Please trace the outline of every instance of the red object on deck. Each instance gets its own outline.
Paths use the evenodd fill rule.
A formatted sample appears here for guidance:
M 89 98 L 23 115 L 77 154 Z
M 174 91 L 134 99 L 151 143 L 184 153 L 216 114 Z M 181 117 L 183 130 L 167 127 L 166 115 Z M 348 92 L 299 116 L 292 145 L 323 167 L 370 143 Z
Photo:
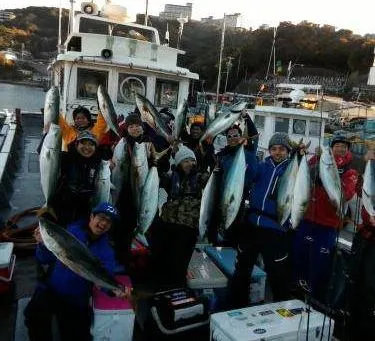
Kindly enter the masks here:
M 147 271 L 147 267 L 149 263 L 150 250 L 140 242 L 133 238 L 131 245 L 129 265 L 129 272 L 132 277 L 141 278 L 145 276 Z
M 13 253 L 14 244 L 10 242 L 6 242 L 4 243 L 0 243 L 0 294 L 4 294 L 8 292 L 11 286 L 14 270 L 16 257 Z
M 133 309 L 129 301 L 115 297 L 110 297 L 104 292 L 94 287 L 93 296 L 94 308 L 100 310 L 124 310 Z M 130 279 L 128 276 L 118 275 L 120 276 L 115 276 L 116 280 L 125 287 L 132 288 L 132 284 Z

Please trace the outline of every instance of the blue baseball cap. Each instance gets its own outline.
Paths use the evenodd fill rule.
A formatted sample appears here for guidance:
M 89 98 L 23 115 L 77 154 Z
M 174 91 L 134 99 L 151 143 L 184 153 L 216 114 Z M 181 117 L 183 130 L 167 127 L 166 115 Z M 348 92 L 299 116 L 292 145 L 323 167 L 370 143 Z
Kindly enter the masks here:
M 111 204 L 106 202 L 101 202 L 103 203 L 99 203 L 92 211 L 93 214 L 103 213 L 110 217 L 113 220 L 119 220 L 120 218 L 120 216 L 117 209 L 112 205 Z

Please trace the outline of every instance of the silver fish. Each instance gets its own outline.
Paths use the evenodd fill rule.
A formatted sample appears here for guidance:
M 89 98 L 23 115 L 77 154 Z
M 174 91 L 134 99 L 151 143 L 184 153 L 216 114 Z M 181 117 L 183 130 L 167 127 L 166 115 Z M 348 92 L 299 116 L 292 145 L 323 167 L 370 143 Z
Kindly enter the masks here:
M 293 201 L 291 209 L 291 225 L 293 229 L 297 228 L 304 215 L 311 197 L 311 179 L 309 166 L 307 160 L 306 155 L 303 155 L 299 167 L 295 182 L 293 197 Z
M 148 163 L 148 156 L 145 143 L 139 143 L 135 142 L 133 149 L 131 161 L 131 179 L 132 192 L 134 197 L 136 208 L 139 209 L 141 200 L 141 196 L 144 184 L 145 184 L 149 170 Z
M 112 203 L 116 204 L 124 182 L 128 179 L 129 173 L 129 165 L 130 165 L 129 161 L 127 148 L 127 144 L 124 138 L 120 138 L 122 139 L 116 144 L 113 154 L 113 158 L 114 167 L 111 172 L 111 182 L 113 186 L 111 191 L 112 199 Z
M 285 223 L 290 216 L 291 212 L 295 185 L 298 171 L 298 158 L 296 154 L 289 164 L 283 175 L 281 176 L 277 193 L 277 205 L 278 219 L 281 225 Z
M 121 135 L 117 120 L 117 115 L 111 99 L 104 87 L 101 85 L 98 86 L 97 94 L 98 106 L 104 118 L 109 129 L 111 129 L 117 136 L 121 138 Z
M 200 144 L 204 141 L 209 137 L 213 138 L 217 136 L 217 135 L 231 127 L 234 123 L 234 122 L 238 120 L 241 114 L 241 112 L 235 112 L 237 113 L 230 112 L 225 113 L 227 114 L 223 114 L 217 117 L 207 128 L 200 140 Z
M 111 197 L 110 193 L 111 189 L 111 171 L 109 166 L 111 162 L 103 160 L 102 159 L 99 169 L 97 178 L 96 187 L 95 203 L 98 204 L 101 202 L 109 202 L 111 201 Z
M 375 160 L 368 160 L 366 166 L 363 178 L 362 199 L 363 205 L 365 209 L 370 216 L 375 216 Z
M 185 100 L 178 108 L 175 117 L 173 135 L 174 140 L 178 140 L 186 124 L 187 108 L 187 101 Z
M 324 188 L 330 200 L 334 205 L 337 211 L 336 212 L 337 216 L 341 216 L 343 208 L 342 198 L 342 194 L 341 181 L 337 167 L 335 159 L 332 153 L 332 150 L 328 147 L 324 147 L 320 158 L 319 165 L 319 175 L 322 182 Z
M 48 91 L 46 94 L 44 106 L 44 125 L 45 129 L 50 123 L 58 124 L 59 119 L 60 101 L 59 91 L 57 87 L 56 86 L 52 86 Z
M 55 193 L 59 179 L 60 171 L 61 154 L 62 138 L 61 129 L 57 124 L 51 123 L 49 130 L 43 142 L 41 150 L 39 162 L 40 164 L 40 173 L 41 185 L 43 193 L 45 198 L 46 206 L 49 207 L 51 199 Z
M 238 213 L 240 207 L 244 189 L 245 179 L 246 163 L 243 144 L 241 145 L 236 152 L 235 156 L 231 165 L 224 177 L 223 191 L 221 201 L 221 210 L 223 227 L 226 229 L 232 224 L 236 217 Z
M 52 252 L 62 263 L 75 273 L 89 281 L 94 283 L 99 286 L 110 290 L 117 289 L 121 289 L 122 287 L 107 271 L 102 265 L 99 259 L 93 256 L 90 251 L 85 245 L 69 232 L 58 225 L 50 221 L 40 217 L 39 223 L 41 236 L 44 244 L 48 250 Z
M 148 172 L 147 178 L 142 190 L 141 199 L 138 217 L 138 224 L 137 228 L 140 234 L 145 234 L 153 221 L 158 209 L 159 199 L 158 195 L 159 193 L 159 178 L 157 169 L 154 165 Z
M 217 194 L 219 181 L 219 173 L 215 171 L 212 172 L 208 181 L 203 191 L 201 202 L 200 211 L 199 226 L 199 230 L 200 238 L 203 239 L 206 234 L 211 221 L 216 201 Z
M 145 97 L 137 93 L 135 95 L 136 99 L 136 103 L 141 115 L 142 120 L 148 123 L 156 132 L 167 140 L 171 140 L 171 130 L 161 117 L 158 111 L 152 103 Z

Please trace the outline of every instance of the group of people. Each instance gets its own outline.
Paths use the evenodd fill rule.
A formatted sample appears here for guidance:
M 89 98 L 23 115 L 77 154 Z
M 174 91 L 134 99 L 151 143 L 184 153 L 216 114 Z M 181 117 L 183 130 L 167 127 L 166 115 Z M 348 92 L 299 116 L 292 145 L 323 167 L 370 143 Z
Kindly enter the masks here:
M 324 302 L 329 286 L 338 234 L 343 224 L 319 179 L 319 151 L 309 161 L 313 176 L 312 195 L 304 218 L 297 230 L 292 232 L 288 224 L 280 225 L 277 216 L 277 193 L 280 180 L 287 168 L 293 153 L 304 154 L 307 150 L 303 144 L 293 148 L 287 133 L 274 133 L 268 144 L 269 156 L 262 160 L 257 158 L 258 132 L 249 115 L 244 111 L 241 117 L 246 127 L 246 135 L 242 130 L 241 125 L 237 123 L 224 132 L 228 145 L 216 154 L 211 140 L 199 143 L 206 127 L 203 123 L 193 123 L 163 159 L 155 160 L 152 153 L 147 154 L 149 165 L 157 165 L 161 186 L 168 195 L 147 234 L 151 255 L 149 281 L 156 291 L 186 285 L 186 271 L 197 240 L 202 193 L 211 172 L 217 172 L 224 180 L 240 145 L 244 147 L 246 163 L 245 183 L 242 203 L 236 219 L 227 231 L 218 231 L 220 215 L 215 214 L 207 235 L 208 241 L 216 245 L 231 245 L 237 249 L 237 260 L 231 286 L 233 308 L 249 306 L 250 271 L 261 254 L 272 292 L 274 302 L 289 299 L 294 285 L 301 286 L 317 299 Z M 102 159 L 111 159 L 113 148 L 118 141 L 108 132 L 103 118 L 100 113 L 95 124 L 88 109 L 80 107 L 73 112 L 74 126 L 70 126 L 61 120 L 60 124 L 66 149 L 63 153 L 60 179 L 53 206 L 56 220 L 87 245 L 103 262 L 110 273 L 114 271 L 115 258 L 126 265 L 129 258 L 130 244 L 137 221 L 130 181 L 125 181 L 115 206 L 104 202 L 94 208 L 92 203 L 99 164 Z M 41 325 L 55 312 L 65 333 L 62 340 L 90 340 L 89 325 L 88 294 L 90 285 L 59 263 L 43 246 L 41 239 L 38 235 L 37 259 L 42 263 L 49 263 L 50 267 L 34 295 L 25 313 L 31 341 L 50 340 L 49 334 L 40 334 Z M 359 228 L 353 244 L 352 288 L 364 300 L 360 305 L 356 299 L 351 300 L 354 322 L 360 321 L 367 332 L 370 321 L 374 322 L 375 286 L 372 254 L 375 241 L 375 219 L 362 209 L 363 224 Z M 126 154 L 131 157 L 135 143 L 146 143 L 148 150 L 162 151 L 171 144 L 142 121 L 138 111 L 130 114 L 119 124 L 126 142 Z M 343 192 L 343 200 L 347 201 L 360 192 L 361 187 L 360 176 L 351 166 L 350 142 L 343 136 L 335 136 L 330 145 L 339 171 Z M 67 321 L 81 326 L 80 337 L 66 331 Z M 375 159 L 375 153 L 371 150 L 365 155 L 366 160 Z M 121 297 L 129 297 L 124 293 L 114 293 Z M 109 238 L 107 232 L 114 226 Z M 110 239 L 115 252 L 109 247 Z M 35 315 L 36 309 L 44 313 Z M 68 311 L 76 310 L 77 315 Z

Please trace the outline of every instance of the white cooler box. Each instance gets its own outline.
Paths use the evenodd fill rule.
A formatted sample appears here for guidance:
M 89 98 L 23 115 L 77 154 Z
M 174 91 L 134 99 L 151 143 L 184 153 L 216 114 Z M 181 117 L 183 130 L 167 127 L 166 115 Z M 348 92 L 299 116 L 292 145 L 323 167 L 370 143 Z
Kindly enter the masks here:
M 298 340 L 303 341 L 307 339 L 310 341 L 326 341 L 331 340 L 334 327 L 334 321 L 321 313 L 310 308 L 310 313 L 307 312 L 304 302 L 297 300 L 288 301 L 266 304 L 247 308 L 212 314 L 210 321 L 210 341 L 272 341 L 276 340 L 289 341 L 294 341 Z M 306 337 L 308 330 L 308 339 Z
M 93 341 L 132 341 L 133 337 L 134 322 L 135 316 L 132 306 L 128 301 L 114 297 L 109 296 L 100 290 L 94 289 L 93 296 L 93 303 L 94 317 L 91 332 L 93 336 Z M 116 279 L 122 284 L 127 287 L 132 287 L 129 277 L 125 276 L 116 276 Z
M 2 242 L 0 245 L 0 294 L 5 294 L 9 292 L 11 286 L 15 265 L 16 256 L 13 253 L 14 243 L 10 242 Z
M 189 264 L 187 274 L 187 283 L 189 288 L 193 290 L 198 296 L 202 295 L 208 298 L 209 302 L 208 310 L 211 312 L 222 310 L 226 308 L 228 296 L 228 290 L 227 286 L 228 282 L 227 278 L 218 267 L 217 267 L 206 253 L 206 252 L 198 248 L 194 250 L 194 251 Z

